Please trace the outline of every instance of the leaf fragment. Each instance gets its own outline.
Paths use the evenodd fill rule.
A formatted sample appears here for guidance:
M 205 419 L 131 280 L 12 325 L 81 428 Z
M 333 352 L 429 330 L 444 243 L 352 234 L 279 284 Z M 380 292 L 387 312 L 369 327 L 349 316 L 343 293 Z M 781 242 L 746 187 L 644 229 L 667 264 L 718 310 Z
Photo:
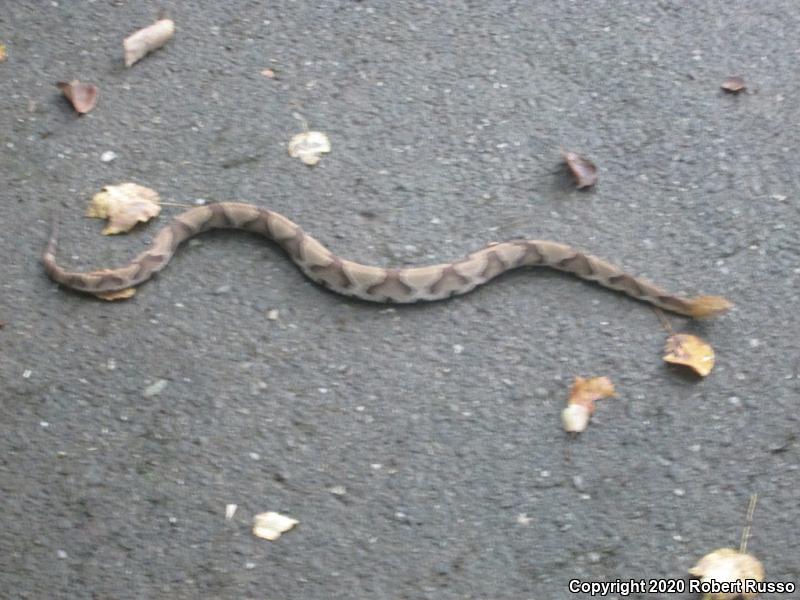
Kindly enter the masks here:
M 696 336 L 688 334 L 674 334 L 667 339 L 663 360 L 669 363 L 685 366 L 691 369 L 697 374 L 703 377 L 707 376 L 713 368 L 715 360 L 715 355 L 712 347 L 702 339 Z
M 312 166 L 317 164 L 321 158 L 321 154 L 330 152 L 331 148 L 330 141 L 326 134 L 318 131 L 308 131 L 295 135 L 290 141 L 288 147 L 288 152 L 291 157 L 298 158 L 305 164 Z
M 575 179 L 577 189 L 582 189 L 588 187 L 594 186 L 597 180 L 597 168 L 593 162 L 586 158 L 576 153 L 567 151 L 562 152 L 564 160 Z
M 80 114 L 85 114 L 92 110 L 96 105 L 98 96 L 98 89 L 95 85 L 75 79 L 69 82 L 57 82 L 56 85 L 71 104 L 76 112 Z
M 108 223 L 103 231 L 103 235 L 108 235 L 126 232 L 133 228 L 138 222 L 146 222 L 160 213 L 159 196 L 157 192 L 149 188 L 130 182 L 105 186 L 102 191 L 96 194 L 92 199 L 86 213 L 86 217 L 108 219 Z
M 100 292 L 93 294 L 97 297 L 103 300 L 110 301 L 114 301 L 128 299 L 135 295 L 136 291 L 136 287 L 130 287 L 120 290 L 111 291 L 105 292 Z
M 607 376 L 588 378 L 576 377 L 571 389 L 566 408 L 562 412 L 562 421 L 565 431 L 572 433 L 578 433 L 585 430 L 595 409 L 595 402 L 600 399 L 615 396 L 615 389 L 613 383 Z
M 7 56 L 7 52 L 6 45 L 2 43 L 0 43 L 0 62 L 4 62 L 6 60 Z
M 291 529 L 300 522 L 295 519 L 271 511 L 255 515 L 254 519 L 253 534 L 258 537 L 272 541 L 276 540 L 285 532 Z
M 732 600 L 740 598 L 744 600 L 751 600 L 757 596 L 756 592 L 748 591 L 745 580 L 753 580 L 763 583 L 765 576 L 765 571 L 760 561 L 753 556 L 730 548 L 721 548 L 710 553 L 701 558 L 695 566 L 689 569 L 689 573 L 705 582 L 741 582 L 742 592 L 710 592 L 703 595 L 703 600 Z
M 722 90 L 728 93 L 737 94 L 745 90 L 746 86 L 745 82 L 742 76 L 736 75 L 727 78 L 721 85 Z
M 152 24 L 129 35 L 123 42 L 125 67 L 129 67 L 149 53 L 165 45 L 167 41 L 173 37 L 175 30 L 174 22 L 170 19 L 161 19 Z

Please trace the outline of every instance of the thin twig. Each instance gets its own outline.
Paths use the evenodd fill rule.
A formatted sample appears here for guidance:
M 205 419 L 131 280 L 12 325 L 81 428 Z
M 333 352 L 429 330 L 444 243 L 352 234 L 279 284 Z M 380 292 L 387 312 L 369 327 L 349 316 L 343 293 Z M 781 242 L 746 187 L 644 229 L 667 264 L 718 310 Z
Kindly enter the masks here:
M 743 530 L 740 545 L 740 553 L 745 554 L 748 540 L 751 530 L 754 512 L 759 494 L 755 493 L 751 495 L 747 513 L 745 526 Z
M 658 307 L 654 307 L 653 310 L 654 310 L 659 321 L 662 326 L 670 336 L 674 335 L 674 331 L 668 319 L 662 310 Z

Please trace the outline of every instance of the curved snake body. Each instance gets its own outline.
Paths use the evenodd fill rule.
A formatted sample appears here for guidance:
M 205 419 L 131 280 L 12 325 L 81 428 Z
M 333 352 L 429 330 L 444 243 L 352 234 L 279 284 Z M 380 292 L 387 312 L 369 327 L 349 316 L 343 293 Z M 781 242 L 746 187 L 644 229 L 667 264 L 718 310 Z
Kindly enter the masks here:
M 42 257 L 45 270 L 52 279 L 71 289 L 96 294 L 121 290 L 135 286 L 147 280 L 166 266 L 182 242 L 204 231 L 220 228 L 240 229 L 264 235 L 281 245 L 290 258 L 309 279 L 339 294 L 373 302 L 404 303 L 439 300 L 466 293 L 507 271 L 521 267 L 544 266 L 568 272 L 672 312 L 694 317 L 709 317 L 726 311 L 732 304 L 718 296 L 681 297 L 673 295 L 642 279 L 633 276 L 598 257 L 583 253 L 567 245 L 551 241 L 520 239 L 491 244 L 454 262 L 418 267 L 385 268 L 360 264 L 337 256 L 287 218 L 275 212 L 244 203 L 222 202 L 190 209 L 177 216 L 156 234 L 150 247 L 123 267 L 86 272 L 69 271 L 55 263 L 56 239 L 54 230 Z

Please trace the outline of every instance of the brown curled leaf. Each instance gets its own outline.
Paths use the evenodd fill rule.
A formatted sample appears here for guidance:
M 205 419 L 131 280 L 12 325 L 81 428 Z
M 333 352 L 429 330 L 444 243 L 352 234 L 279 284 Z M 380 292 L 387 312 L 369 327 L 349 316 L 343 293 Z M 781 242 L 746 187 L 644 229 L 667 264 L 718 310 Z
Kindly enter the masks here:
M 746 89 L 746 85 L 744 80 L 742 76 L 737 75 L 729 77 L 721 84 L 721 88 L 726 92 L 736 94 L 741 92 Z
M 593 162 L 578 154 L 573 152 L 564 151 L 562 153 L 564 160 L 575 179 L 576 185 L 578 189 L 594 186 L 597 180 L 597 168 Z
M 691 369 L 697 374 L 703 377 L 707 376 L 713 368 L 715 360 L 715 355 L 712 347 L 699 337 L 687 334 L 676 334 L 669 337 L 666 343 L 664 360 L 669 363 L 685 366 Z
M 586 379 L 579 377 L 575 378 L 566 407 L 562 412 L 562 422 L 566 432 L 577 433 L 584 431 L 588 425 L 589 420 L 595 409 L 595 402 L 600 399 L 615 396 L 615 388 L 610 378 L 604 376 Z
M 175 30 L 175 26 L 173 21 L 169 19 L 162 19 L 149 26 L 139 30 L 133 33 L 126 38 L 123 43 L 124 51 L 124 59 L 126 67 L 131 66 L 150 52 L 155 50 L 165 45 L 167 41 L 173 37 Z
M 71 104 L 76 112 L 80 114 L 85 114 L 92 110 L 96 105 L 98 96 L 98 88 L 94 85 L 90 83 L 86 83 L 76 79 L 69 82 L 57 82 L 56 85 Z

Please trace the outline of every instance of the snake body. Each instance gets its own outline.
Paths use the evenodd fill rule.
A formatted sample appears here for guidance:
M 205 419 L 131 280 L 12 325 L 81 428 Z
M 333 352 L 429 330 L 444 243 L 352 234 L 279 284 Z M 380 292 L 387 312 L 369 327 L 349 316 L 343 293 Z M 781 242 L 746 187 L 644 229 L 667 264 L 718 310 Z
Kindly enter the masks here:
M 605 260 L 579 251 L 570 246 L 552 241 L 519 239 L 490 244 L 454 262 L 415 267 L 385 268 L 361 264 L 339 257 L 285 216 L 250 204 L 234 202 L 222 202 L 193 208 L 181 213 L 156 233 L 151 246 L 123 267 L 86 272 L 69 271 L 57 264 L 55 229 L 42 256 L 45 271 L 54 281 L 74 290 L 96 294 L 118 291 L 135 286 L 149 279 L 167 265 L 181 243 L 202 232 L 220 228 L 238 229 L 258 233 L 277 242 L 305 275 L 314 282 L 339 294 L 373 302 L 404 303 L 439 300 L 466 293 L 507 271 L 521 267 L 545 266 L 573 274 L 672 312 L 697 318 L 713 316 L 725 312 L 732 304 L 719 296 L 680 297 L 669 293 L 644 280 L 631 275 Z

